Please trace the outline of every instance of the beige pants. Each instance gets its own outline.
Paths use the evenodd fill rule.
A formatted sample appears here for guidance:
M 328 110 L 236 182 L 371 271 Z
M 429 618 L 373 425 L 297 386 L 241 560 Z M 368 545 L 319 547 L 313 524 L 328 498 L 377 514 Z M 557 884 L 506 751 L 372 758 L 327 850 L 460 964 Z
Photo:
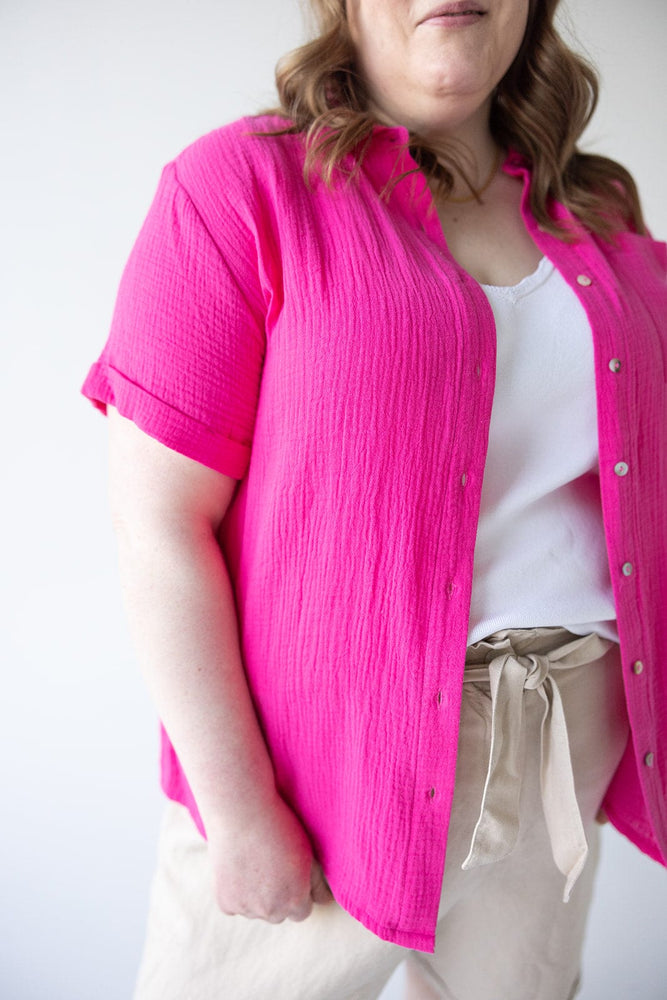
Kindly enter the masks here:
M 628 740 L 628 727 L 617 644 L 579 641 L 564 629 L 506 630 L 468 648 L 462 704 L 456 780 L 434 954 L 415 952 L 379 939 L 334 902 L 315 906 L 306 921 L 276 924 L 221 914 L 214 903 L 205 845 L 184 807 L 169 802 L 161 833 L 158 865 L 152 889 L 147 937 L 134 1000 L 367 1000 L 376 999 L 398 965 L 406 959 L 420 1000 L 569 1000 L 577 994 L 582 945 L 597 863 L 599 830 L 594 818 Z M 511 803 L 516 806 L 516 822 L 501 821 Z M 522 765 L 518 788 L 511 778 L 516 760 Z M 568 758 L 563 758 L 562 724 L 566 723 Z

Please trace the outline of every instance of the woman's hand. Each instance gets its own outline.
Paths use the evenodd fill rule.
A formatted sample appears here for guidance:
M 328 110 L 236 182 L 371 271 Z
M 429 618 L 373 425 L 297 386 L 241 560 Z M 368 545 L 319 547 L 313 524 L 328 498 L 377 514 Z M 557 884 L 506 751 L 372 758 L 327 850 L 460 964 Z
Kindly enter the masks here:
M 328 903 L 334 899 L 319 864 L 314 858 L 309 838 L 298 818 L 283 799 L 276 793 L 275 797 L 250 819 L 239 814 L 231 823 L 227 820 L 207 825 L 209 857 L 213 873 L 215 898 L 222 912 L 279 923 L 287 919 L 302 921 L 310 915 L 314 903 Z

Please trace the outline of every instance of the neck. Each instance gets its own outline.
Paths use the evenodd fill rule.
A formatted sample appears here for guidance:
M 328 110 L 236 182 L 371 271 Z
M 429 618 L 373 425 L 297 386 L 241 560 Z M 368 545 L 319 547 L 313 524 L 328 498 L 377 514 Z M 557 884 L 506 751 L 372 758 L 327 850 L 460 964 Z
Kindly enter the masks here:
M 442 107 L 437 117 L 427 120 L 420 120 L 390 112 L 371 100 L 369 108 L 377 120 L 390 126 L 401 125 L 425 139 L 437 153 L 442 149 L 443 161 L 450 167 L 452 156 L 459 161 L 469 181 L 476 189 L 480 189 L 488 179 L 497 160 L 499 150 L 490 132 L 489 121 L 492 97 L 471 114 L 459 120 L 449 115 L 441 118 Z M 450 197 L 467 199 L 471 190 L 458 171 L 454 171 L 454 185 Z
M 491 134 L 489 126 L 489 105 L 479 109 L 477 114 L 454 128 L 437 128 L 425 130 L 422 134 L 437 152 L 439 148 L 449 153 L 447 158 L 449 162 L 452 153 L 459 159 L 469 181 L 478 189 L 485 185 L 498 160 L 499 149 Z M 454 175 L 454 186 L 451 193 L 452 198 L 466 198 L 470 193 L 470 189 L 457 171 Z

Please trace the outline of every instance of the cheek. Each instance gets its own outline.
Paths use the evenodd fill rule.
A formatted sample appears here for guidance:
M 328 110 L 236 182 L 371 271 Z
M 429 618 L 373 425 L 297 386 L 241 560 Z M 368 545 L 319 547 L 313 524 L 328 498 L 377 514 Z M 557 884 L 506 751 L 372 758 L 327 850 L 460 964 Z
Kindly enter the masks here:
M 359 65 L 371 80 L 389 78 L 399 71 L 405 56 L 405 44 L 402 35 L 401 24 L 391 3 L 383 3 L 376 0 L 354 0 L 348 6 L 348 25 Z

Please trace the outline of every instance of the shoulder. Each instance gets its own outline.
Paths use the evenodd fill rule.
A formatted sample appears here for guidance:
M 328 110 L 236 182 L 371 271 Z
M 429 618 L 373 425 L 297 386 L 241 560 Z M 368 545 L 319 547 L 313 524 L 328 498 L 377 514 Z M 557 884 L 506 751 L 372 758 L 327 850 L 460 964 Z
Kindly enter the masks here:
M 178 181 L 198 204 L 214 196 L 221 196 L 238 208 L 261 192 L 270 192 L 279 182 L 284 186 L 302 182 L 305 153 L 303 136 L 284 132 L 292 125 L 287 119 L 274 115 L 244 117 L 205 134 L 188 146 L 174 158 L 171 165 Z

